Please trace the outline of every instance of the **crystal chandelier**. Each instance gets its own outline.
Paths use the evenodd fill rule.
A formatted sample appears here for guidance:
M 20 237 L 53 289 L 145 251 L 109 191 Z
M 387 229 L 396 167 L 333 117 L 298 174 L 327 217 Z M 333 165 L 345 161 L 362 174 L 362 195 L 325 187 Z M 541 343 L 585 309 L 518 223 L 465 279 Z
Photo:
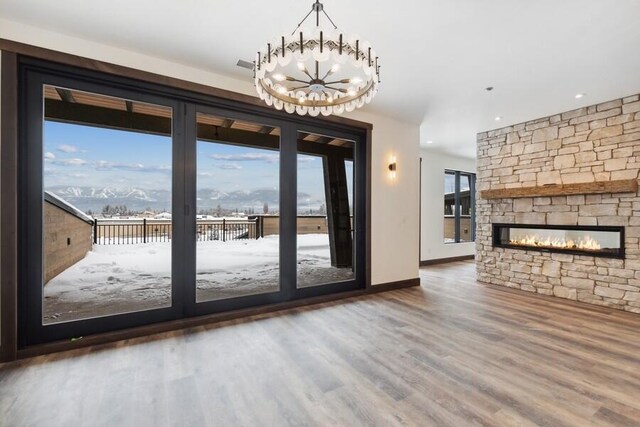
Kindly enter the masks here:
M 370 102 L 377 91 L 380 80 L 380 69 L 378 58 L 368 42 L 361 40 L 357 36 L 348 37 L 340 32 L 323 8 L 323 4 L 316 0 L 311 10 L 298 25 L 291 35 L 279 37 L 257 53 L 254 69 L 255 85 L 260 98 L 268 105 L 287 112 L 313 116 L 339 114 L 345 111 L 350 112 Z M 316 16 L 316 28 L 304 30 L 300 28 L 313 12 Z M 321 12 L 333 26 L 328 31 L 320 26 Z

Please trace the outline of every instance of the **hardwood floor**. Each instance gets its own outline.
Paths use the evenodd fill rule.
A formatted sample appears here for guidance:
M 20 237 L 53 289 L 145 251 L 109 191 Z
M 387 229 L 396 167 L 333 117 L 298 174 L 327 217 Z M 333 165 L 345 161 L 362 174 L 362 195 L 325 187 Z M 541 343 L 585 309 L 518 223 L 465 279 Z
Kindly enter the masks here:
M 640 426 L 640 316 L 476 284 L 473 262 L 458 262 L 421 269 L 422 286 L 333 302 L 272 314 L 20 361 L 0 366 L 0 426 L 160 426 L 165 425 L 198 426 L 329 425 L 352 426 L 416 426 L 519 425 L 578 426 L 597 425 Z

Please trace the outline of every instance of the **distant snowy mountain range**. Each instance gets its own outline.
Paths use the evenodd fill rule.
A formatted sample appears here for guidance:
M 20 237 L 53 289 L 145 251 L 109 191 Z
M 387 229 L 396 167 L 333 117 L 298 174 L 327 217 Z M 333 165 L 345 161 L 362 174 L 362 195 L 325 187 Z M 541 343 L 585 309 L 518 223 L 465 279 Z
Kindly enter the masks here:
M 170 206 L 171 195 L 169 191 L 165 190 L 149 190 L 127 187 L 122 188 L 112 187 L 64 186 L 54 186 L 45 189 L 77 207 L 85 212 L 89 210 L 95 213 L 100 212 L 105 205 L 126 205 L 129 210 L 142 210 L 149 209 L 159 211 L 169 210 Z
M 149 209 L 156 211 L 171 211 L 171 193 L 167 190 L 152 190 L 128 187 L 122 188 L 111 187 L 65 186 L 53 186 L 46 189 L 84 211 L 90 210 L 95 213 L 100 212 L 105 205 L 124 205 L 130 210 L 141 211 Z M 261 213 L 265 202 L 273 208 L 278 206 L 278 191 L 267 189 L 248 191 L 234 191 L 226 192 L 213 189 L 200 189 L 197 194 L 199 209 L 215 209 L 218 205 L 226 209 L 240 209 L 253 208 Z M 305 193 L 299 193 L 299 199 L 306 199 L 310 196 Z

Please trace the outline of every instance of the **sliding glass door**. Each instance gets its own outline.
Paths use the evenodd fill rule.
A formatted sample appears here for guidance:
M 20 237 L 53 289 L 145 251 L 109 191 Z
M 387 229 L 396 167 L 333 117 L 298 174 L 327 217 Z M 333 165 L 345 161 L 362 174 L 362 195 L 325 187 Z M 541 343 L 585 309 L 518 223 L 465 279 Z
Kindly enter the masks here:
M 180 145 L 182 121 L 176 100 L 30 71 L 27 75 L 23 123 L 22 170 L 21 260 L 23 264 L 25 291 L 23 306 L 26 312 L 25 343 L 33 343 L 79 337 L 89 334 L 179 317 L 182 302 L 178 282 L 181 275 L 180 247 L 183 243 L 183 219 L 173 215 L 183 204 L 183 157 Z
M 234 119 L 213 114 L 197 113 L 196 176 L 196 302 L 204 302 L 280 291 L 280 229 L 279 224 L 280 202 L 280 128 L 246 120 Z
M 43 270 L 43 325 L 171 306 L 172 190 L 172 107 L 164 105 L 151 104 L 56 86 L 44 85 L 43 155 Z M 143 120 L 134 126 L 119 125 L 101 114 L 148 116 L 162 124 L 162 129 Z
M 355 279 L 354 247 L 355 224 L 353 212 L 354 152 L 354 141 L 306 132 L 299 132 L 297 143 L 298 188 L 297 193 L 297 288 L 304 288 L 338 282 L 351 281 Z
M 366 147 L 359 132 L 300 124 L 300 117 L 233 104 L 217 105 L 181 92 L 168 93 L 153 85 L 139 87 L 126 80 L 111 80 L 96 73 L 54 72 L 27 66 L 23 70 L 21 119 L 20 250 L 21 273 L 20 334 L 22 346 L 69 339 L 152 323 L 276 303 L 365 287 L 365 171 Z

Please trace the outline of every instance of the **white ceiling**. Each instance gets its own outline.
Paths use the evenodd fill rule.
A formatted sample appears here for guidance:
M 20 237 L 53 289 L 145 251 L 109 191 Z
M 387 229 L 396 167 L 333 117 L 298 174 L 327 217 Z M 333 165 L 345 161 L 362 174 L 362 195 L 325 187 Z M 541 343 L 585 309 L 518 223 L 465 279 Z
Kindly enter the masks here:
M 467 156 L 475 156 L 475 133 L 640 92 L 640 0 L 406 0 L 384 1 L 358 0 L 324 0 L 325 9 L 344 32 L 358 34 L 372 43 L 381 58 L 382 85 L 369 110 L 421 125 L 421 144 L 431 149 Z M 160 57 L 223 74 L 251 80 L 251 73 L 234 65 L 239 58 L 252 60 L 257 49 L 274 37 L 292 31 L 309 9 L 313 0 L 120 0 L 98 1 L 76 0 L 0 0 L 0 17 Z M 579 101 L 574 97 L 578 92 L 588 94 Z M 485 92 L 487 85 L 496 87 L 492 92 Z

